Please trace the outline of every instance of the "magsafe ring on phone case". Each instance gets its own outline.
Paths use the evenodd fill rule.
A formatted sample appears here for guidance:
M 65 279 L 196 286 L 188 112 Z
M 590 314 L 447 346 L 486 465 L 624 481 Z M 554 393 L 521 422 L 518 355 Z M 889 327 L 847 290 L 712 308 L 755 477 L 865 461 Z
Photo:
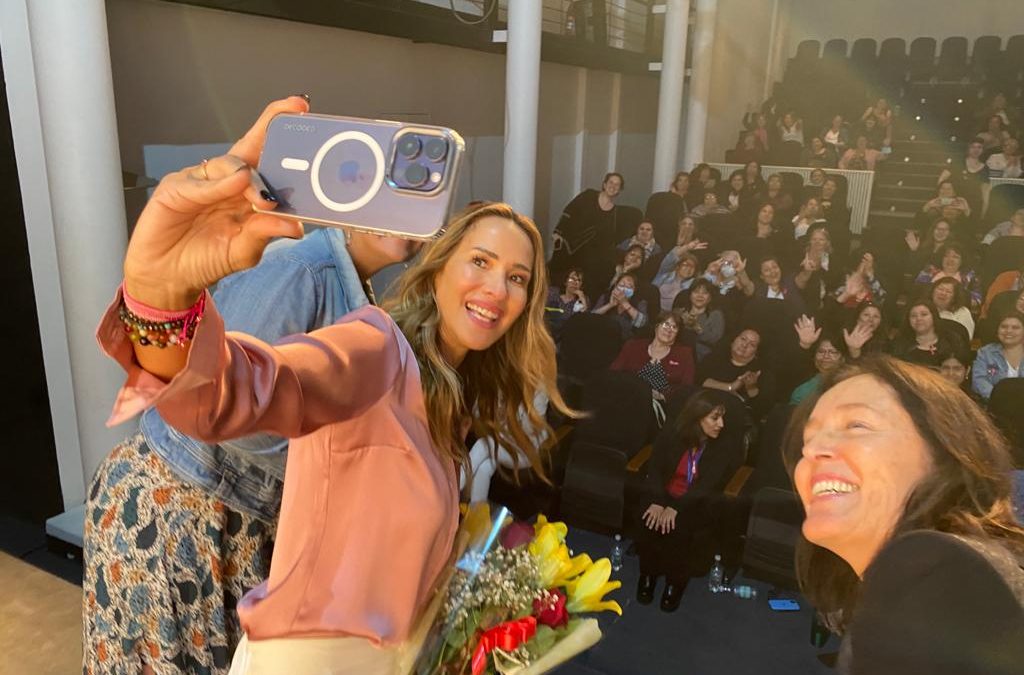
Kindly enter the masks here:
M 364 132 L 353 130 L 347 130 L 336 134 L 325 142 L 316 153 L 310 171 L 311 190 L 323 206 L 336 212 L 349 212 L 361 208 L 374 198 L 383 183 L 385 175 L 385 162 L 383 150 L 373 138 Z M 332 150 L 334 155 L 328 163 L 331 168 L 336 167 L 336 180 L 328 184 L 335 197 L 346 199 L 338 202 L 326 193 L 320 171 Z M 366 162 L 367 151 L 373 162 Z M 367 170 L 372 171 L 372 175 L 367 175 Z

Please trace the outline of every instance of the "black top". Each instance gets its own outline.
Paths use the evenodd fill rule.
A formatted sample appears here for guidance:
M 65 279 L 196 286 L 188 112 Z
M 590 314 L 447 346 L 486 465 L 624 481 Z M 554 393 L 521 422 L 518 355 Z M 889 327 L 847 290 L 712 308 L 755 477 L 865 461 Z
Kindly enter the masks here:
M 736 366 L 731 359 L 731 340 L 725 339 L 720 342 L 717 350 L 698 364 L 696 383 L 701 385 L 708 378 L 721 382 L 731 383 L 746 371 L 761 371 L 758 383 L 758 396 L 753 399 L 746 399 L 741 392 L 737 395 L 759 415 L 765 413 L 771 407 L 775 393 L 775 381 L 773 373 L 765 368 L 764 362 L 757 356 L 748 364 L 744 366 Z
M 575 197 L 565 208 L 555 230 L 565 241 L 569 254 L 575 256 L 584 248 L 593 248 L 599 250 L 614 249 L 616 242 L 616 208 L 604 212 L 599 205 L 599 191 L 588 188 Z
M 885 546 L 865 572 L 857 608 L 850 627 L 850 659 L 847 675 L 1019 675 L 1024 669 L 1024 604 L 1011 585 L 1024 584 L 1024 572 L 1006 552 L 993 544 L 981 545 L 986 554 L 956 536 L 932 531 L 910 532 Z

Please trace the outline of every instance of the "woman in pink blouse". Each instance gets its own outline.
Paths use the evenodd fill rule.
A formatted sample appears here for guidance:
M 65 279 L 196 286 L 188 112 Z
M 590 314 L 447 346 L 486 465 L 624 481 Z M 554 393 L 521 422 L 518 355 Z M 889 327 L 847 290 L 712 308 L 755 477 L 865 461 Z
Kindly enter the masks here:
M 227 334 L 207 288 L 225 275 L 255 265 L 272 237 L 302 237 L 301 223 L 254 212 L 252 206 L 270 210 L 277 203 L 251 184 L 252 167 L 264 140 L 254 138 L 252 157 L 222 156 L 164 177 L 137 222 L 124 264 L 125 280 L 97 331 L 102 348 L 129 373 L 110 420 L 116 424 L 154 404 L 168 423 L 194 437 L 213 442 L 263 431 L 291 438 L 277 538 L 269 579 L 244 597 L 237 610 L 246 635 L 236 653 L 231 673 L 394 673 L 401 646 L 449 558 L 458 519 L 458 472 L 468 464 L 464 438 L 474 406 L 477 434 L 522 449 L 536 472 L 544 471 L 537 447 L 525 428 L 549 429 L 531 402 L 544 389 L 555 407 L 571 415 L 557 392 L 553 343 L 543 324 L 546 278 L 541 237 L 532 221 L 503 204 L 484 204 L 457 217 L 402 278 L 389 312 L 367 305 L 331 326 L 270 345 L 240 333 Z M 162 316 L 175 331 L 139 331 L 132 320 Z M 264 131 L 273 114 L 269 108 L 257 128 Z M 529 413 L 524 421 L 516 414 L 521 406 Z M 183 321 L 179 340 L 175 321 Z

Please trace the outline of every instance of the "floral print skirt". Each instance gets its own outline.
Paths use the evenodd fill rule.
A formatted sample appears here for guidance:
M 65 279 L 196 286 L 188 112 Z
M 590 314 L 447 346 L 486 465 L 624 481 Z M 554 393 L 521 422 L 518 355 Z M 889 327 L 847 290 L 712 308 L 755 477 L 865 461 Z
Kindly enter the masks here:
M 257 518 L 230 510 L 203 490 L 177 478 L 163 460 L 147 446 L 140 432 L 115 448 L 100 466 L 91 486 L 87 503 L 84 536 L 83 626 L 84 675 L 137 675 L 145 662 L 158 675 L 223 675 L 228 672 L 231 656 L 242 635 L 235 607 L 244 593 L 267 578 L 273 527 Z

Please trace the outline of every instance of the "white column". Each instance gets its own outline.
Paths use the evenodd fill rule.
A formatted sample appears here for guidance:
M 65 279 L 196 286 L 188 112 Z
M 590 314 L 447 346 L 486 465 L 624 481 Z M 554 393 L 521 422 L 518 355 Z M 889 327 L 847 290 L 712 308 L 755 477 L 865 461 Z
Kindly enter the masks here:
M 692 69 L 690 81 L 683 165 L 688 170 L 698 163 L 705 160 L 704 155 L 708 112 L 710 100 L 713 46 L 717 11 L 717 0 L 696 0 L 696 22 L 692 52 Z
M 653 180 L 653 191 L 667 190 L 677 169 L 677 159 L 682 111 L 687 35 L 690 0 L 668 0 L 664 28 L 662 64 L 660 75 L 659 104 L 656 134 Z
M 534 211 L 540 64 L 542 4 L 540 0 L 518 0 L 508 4 L 508 34 L 506 66 L 506 110 L 503 171 L 503 199 L 518 211 L 532 217 Z
M 101 459 L 125 435 L 125 429 L 109 430 L 103 426 L 123 377 L 118 367 L 99 352 L 94 337 L 95 328 L 120 279 L 127 236 L 104 0 L 5 0 L 0 3 L 0 37 L 39 322 L 64 503 L 67 508 L 83 502 L 86 482 Z

